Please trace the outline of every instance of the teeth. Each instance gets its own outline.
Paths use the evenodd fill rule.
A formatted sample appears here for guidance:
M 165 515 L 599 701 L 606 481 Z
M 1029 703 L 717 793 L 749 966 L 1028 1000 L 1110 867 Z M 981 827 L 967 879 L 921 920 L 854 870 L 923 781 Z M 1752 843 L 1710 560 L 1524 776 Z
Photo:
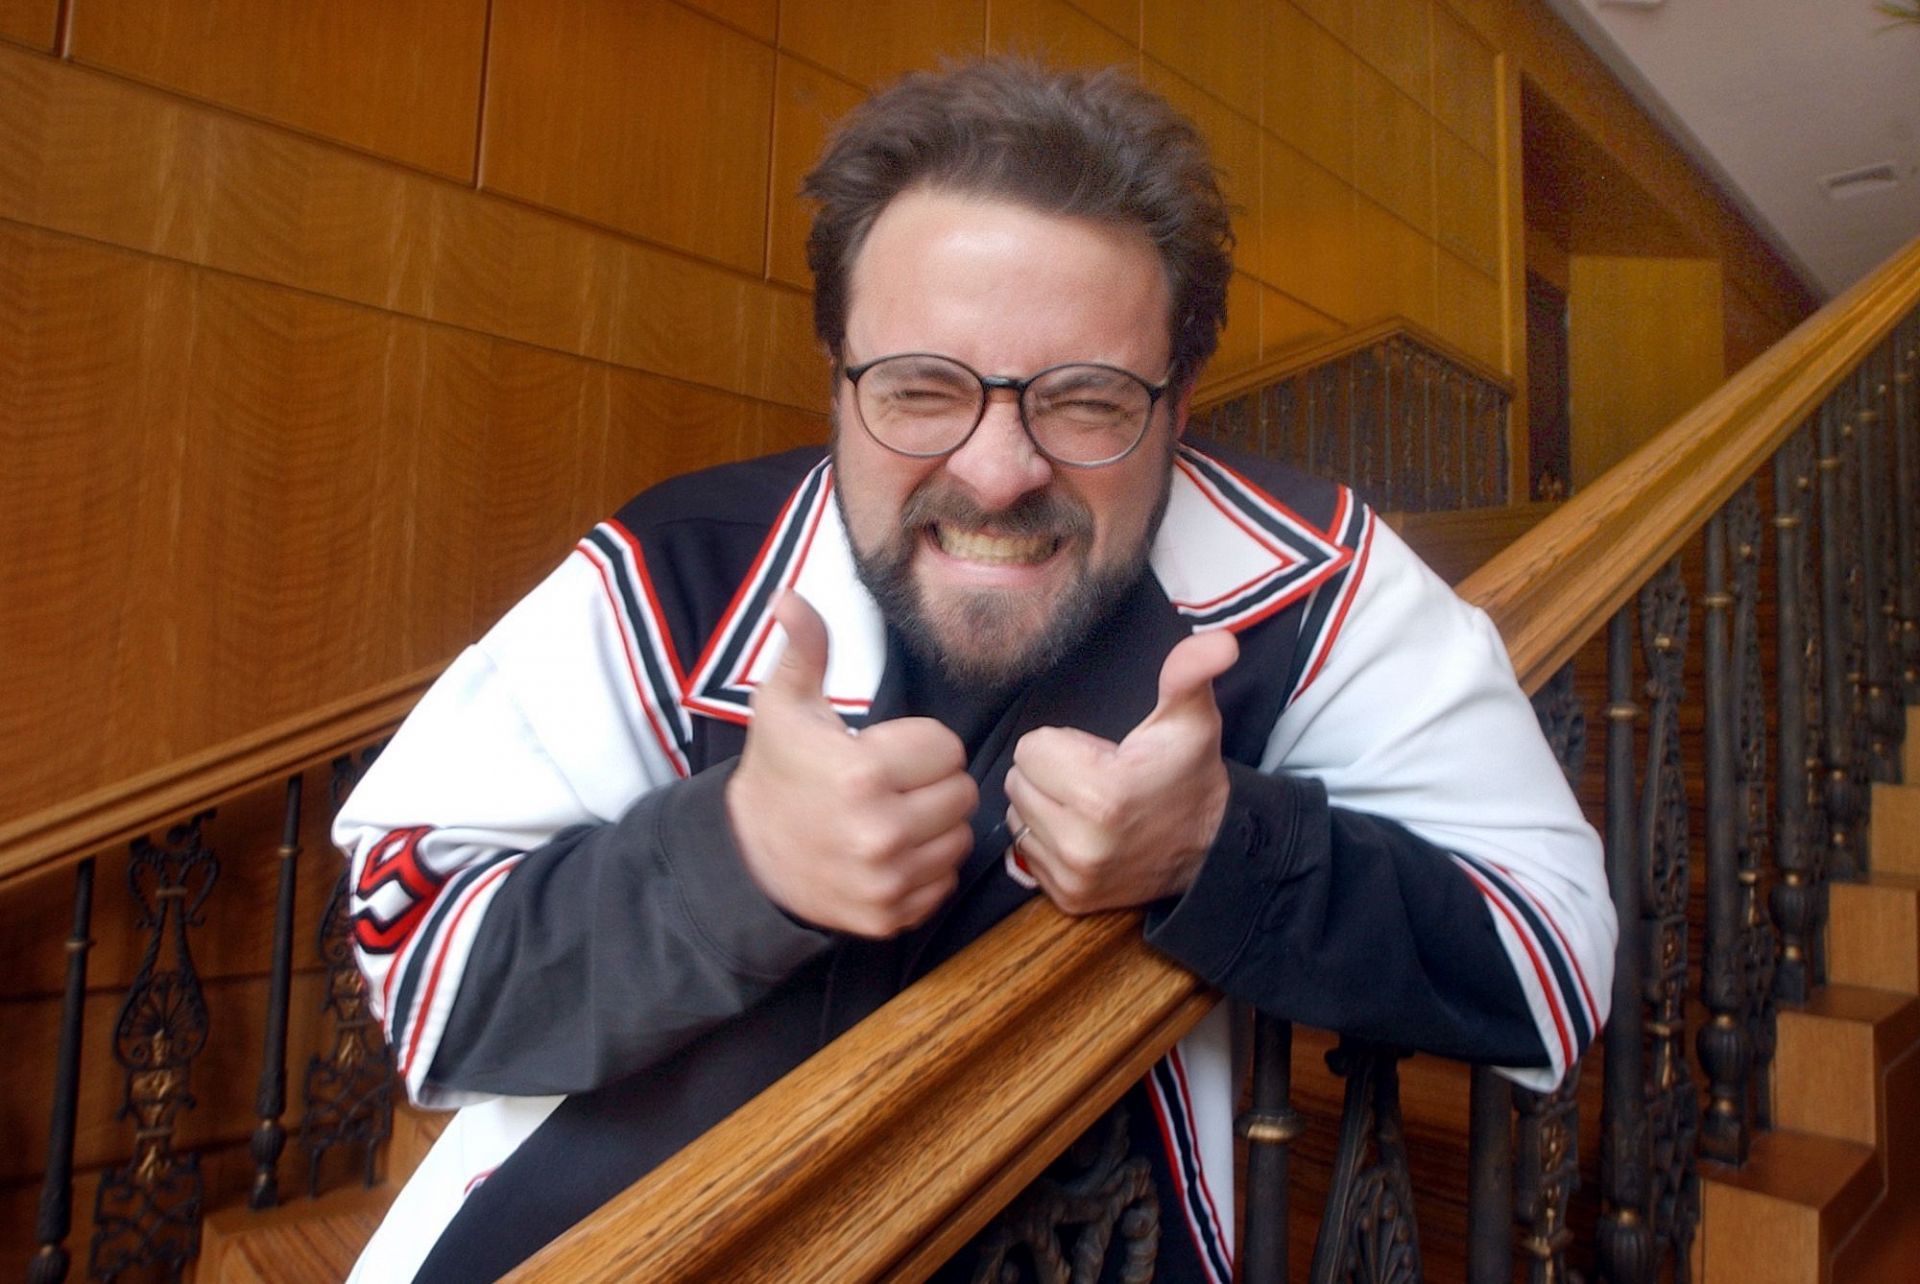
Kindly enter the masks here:
M 1041 562 L 1051 555 L 1057 545 L 1056 538 L 1042 536 L 1018 538 L 992 535 L 976 531 L 968 532 L 956 531 L 943 526 L 934 526 L 934 536 L 941 549 L 949 555 L 971 561 L 994 564 L 1029 564 Z

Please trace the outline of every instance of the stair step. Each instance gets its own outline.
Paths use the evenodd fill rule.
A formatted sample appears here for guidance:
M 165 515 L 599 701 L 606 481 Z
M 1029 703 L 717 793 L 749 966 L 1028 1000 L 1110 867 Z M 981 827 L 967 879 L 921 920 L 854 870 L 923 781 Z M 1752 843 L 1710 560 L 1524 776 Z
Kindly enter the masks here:
M 1829 883 L 1828 977 L 1832 983 L 1920 994 L 1920 877 L 1876 870 L 1863 881 Z
M 1705 1284 L 1825 1284 L 1835 1278 L 1828 1269 L 1833 1251 L 1881 1196 L 1881 1169 L 1873 1147 L 1816 1135 L 1778 1130 L 1755 1136 L 1747 1164 L 1736 1169 L 1708 1161 L 1701 1164 L 1702 1216 L 1698 1239 L 1699 1277 Z
M 1778 1129 L 1820 1135 L 1868 1146 L 1879 1146 L 1884 1140 L 1887 1121 L 1881 1107 L 1881 1077 L 1886 1068 L 1920 1043 L 1920 998 L 1888 990 L 1838 984 L 1825 987 L 1807 1003 L 1779 1009 L 1777 1047 L 1773 1078 L 1773 1118 Z
M 313 1200 L 301 1199 L 261 1213 L 243 1207 L 225 1209 L 208 1217 L 203 1226 L 201 1251 L 194 1277 L 197 1284 L 338 1284 L 351 1269 L 397 1191 L 391 1184 L 370 1189 L 356 1188 L 332 1192 Z
M 1920 877 L 1920 783 L 1876 783 L 1872 786 L 1871 807 L 1872 838 L 1870 844 L 1870 857 L 1874 871 Z M 1920 774 L 1910 769 L 1906 778 L 1910 782 L 1920 782 Z M 1909 753 L 1920 747 L 1909 744 Z

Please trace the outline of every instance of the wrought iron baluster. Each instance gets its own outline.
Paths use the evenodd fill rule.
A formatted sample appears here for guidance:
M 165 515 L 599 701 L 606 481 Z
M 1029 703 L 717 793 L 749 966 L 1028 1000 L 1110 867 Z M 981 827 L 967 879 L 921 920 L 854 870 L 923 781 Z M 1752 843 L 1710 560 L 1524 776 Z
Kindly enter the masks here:
M 1037 1284 L 1096 1284 L 1116 1246 L 1120 1254 L 1118 1278 L 1123 1284 L 1148 1284 L 1154 1277 L 1160 1234 L 1160 1209 L 1148 1160 L 1129 1153 L 1130 1131 L 1126 1110 L 1116 1106 L 1043 1175 L 1012 1201 L 973 1242 L 973 1284 L 995 1284 L 1025 1278 L 1018 1267 L 1027 1263 Z
M 364 1185 L 374 1185 L 380 1147 L 391 1136 L 394 1081 L 393 1059 L 368 1002 L 364 978 L 353 957 L 347 908 L 347 877 L 343 871 L 323 914 L 318 933 L 318 952 L 326 970 L 325 1010 L 334 1020 L 334 1040 L 327 1054 L 310 1057 L 304 1081 L 304 1112 L 299 1131 L 300 1144 L 307 1157 L 308 1194 L 318 1194 L 321 1163 L 327 1154 L 339 1147 L 360 1148 Z M 378 750 L 369 749 L 357 764 L 349 757 L 334 760 L 330 793 L 335 810 Z
M 1705 956 L 1702 972 L 1702 996 L 1710 1015 L 1696 1037 L 1700 1061 L 1708 1081 L 1710 1100 L 1703 1124 L 1702 1147 L 1707 1157 L 1736 1165 L 1744 1161 L 1748 1144 L 1743 1107 L 1750 1050 L 1739 1014 L 1744 1004 L 1737 987 L 1741 976 L 1733 955 L 1737 936 L 1737 858 L 1734 848 L 1734 720 L 1729 630 L 1732 596 L 1727 587 L 1725 513 L 1716 511 L 1708 521 L 1704 609 L 1708 833 Z
M 300 844 L 302 777 L 297 774 L 287 779 L 281 843 L 278 850 L 279 870 L 270 970 L 267 1019 L 261 1073 L 256 1098 L 257 1125 L 250 1144 L 256 1170 L 248 1205 L 256 1211 L 273 1207 L 279 1203 L 277 1164 L 285 1146 L 286 1130 L 280 1120 L 286 1104 L 286 1054 L 290 991 L 294 909 Z
M 1859 574 L 1862 678 L 1860 683 L 1866 745 L 1865 767 L 1870 780 L 1894 781 L 1899 769 L 1895 754 L 1904 717 L 1894 698 L 1893 643 L 1888 627 L 1897 613 L 1893 607 L 1887 554 L 1892 551 L 1887 510 L 1891 463 L 1885 448 L 1888 426 L 1882 410 L 1891 388 L 1881 374 L 1884 353 L 1877 351 L 1864 360 L 1855 375 L 1855 448 L 1859 520 L 1861 525 Z
M 1608 636 L 1607 849 L 1608 876 L 1620 934 L 1612 990 L 1612 1018 L 1604 1033 L 1604 1092 L 1601 1122 L 1601 1207 L 1596 1252 L 1601 1278 L 1615 1284 L 1645 1284 L 1653 1279 L 1655 1267 L 1650 1200 L 1652 1166 L 1643 1024 L 1634 1019 L 1646 1002 L 1647 978 L 1658 973 L 1645 955 L 1644 862 L 1635 807 L 1634 722 L 1642 712 L 1632 700 L 1632 606 L 1624 606 L 1611 619 Z
M 1768 790 L 1765 679 L 1761 658 L 1759 612 L 1762 526 L 1756 480 L 1750 479 L 1725 508 L 1730 553 L 1732 557 L 1733 629 L 1731 659 L 1734 666 L 1733 695 L 1736 703 L 1735 768 L 1735 849 L 1738 861 L 1737 958 L 1742 975 L 1743 1016 L 1751 1058 L 1746 1107 L 1755 1128 L 1771 1128 L 1770 1083 L 1776 1039 L 1773 976 L 1778 950 L 1778 936 L 1761 889 L 1762 874 L 1769 866 L 1772 844 Z
M 191 1064 L 207 1042 L 209 1026 L 203 992 L 191 959 L 187 936 L 218 877 L 219 863 L 201 839 L 209 811 L 169 831 L 164 846 L 141 839 L 133 844 L 128 873 L 129 887 L 141 911 L 136 924 L 151 934 L 116 1024 L 115 1057 L 126 1069 L 125 1101 L 119 1115 L 135 1121 L 134 1152 L 128 1165 L 107 1171 L 97 1191 L 88 1274 L 108 1278 L 130 1269 L 155 1268 L 177 1277 L 198 1252 L 203 1196 L 199 1156 L 174 1152 L 172 1140 L 179 1113 L 195 1104 L 189 1088 Z M 159 967 L 162 948 L 172 942 L 171 966 Z
M 1679 724 L 1689 606 L 1678 562 L 1669 562 L 1641 591 L 1639 616 L 1651 714 L 1641 814 L 1642 897 L 1646 934 L 1647 1027 L 1650 1037 L 1648 1114 L 1652 1163 L 1651 1209 L 1656 1243 L 1679 1284 L 1687 1278 L 1690 1243 L 1698 1222 L 1699 1194 L 1694 1158 L 1700 1111 L 1686 1049 L 1687 903 L 1689 876 L 1688 814 L 1682 770 Z
M 71 1260 L 65 1242 L 71 1230 L 74 1153 L 88 955 L 91 947 L 90 928 L 95 861 L 88 857 L 76 867 L 72 930 L 65 944 L 67 963 L 49 1128 L 48 1155 L 36 1221 L 36 1242 L 40 1245 L 27 1270 L 28 1284 L 58 1284 L 66 1278 Z
M 1764 1094 L 1754 1092 L 1756 1068 L 1763 1075 L 1772 1053 L 1771 979 L 1773 936 L 1759 902 L 1758 878 L 1766 844 L 1764 709 L 1760 694 L 1757 625 L 1759 511 L 1754 485 L 1751 481 L 1708 521 L 1706 650 L 1707 656 L 1708 847 L 1706 954 L 1701 993 L 1711 1018 L 1698 1037 L 1699 1054 L 1710 1083 L 1711 1103 L 1704 1123 L 1703 1148 L 1708 1157 L 1734 1164 L 1743 1163 L 1748 1152 L 1750 1111 L 1764 1108 Z
M 1916 532 L 1916 510 L 1920 502 L 1920 393 L 1915 380 L 1920 371 L 1920 314 L 1912 314 L 1896 329 L 1894 342 L 1893 405 L 1892 437 L 1897 549 L 1896 601 L 1898 613 L 1899 645 L 1896 654 L 1905 703 L 1920 704 L 1920 532 Z
M 1292 1037 L 1292 1023 L 1255 1012 L 1253 1022 L 1254 1041 L 1251 1106 L 1237 1121 L 1237 1133 L 1247 1141 L 1247 1180 L 1245 1241 L 1242 1248 L 1241 1279 L 1249 1284 L 1281 1284 L 1288 1279 L 1289 1216 L 1288 1193 L 1290 1143 L 1302 1131 L 1302 1121 L 1290 1104 Z
M 1572 1237 L 1567 1211 L 1578 1182 L 1577 1147 L 1577 1087 L 1580 1070 L 1576 1062 L 1553 1093 L 1541 1094 L 1517 1088 L 1512 1094 L 1517 1116 L 1517 1142 L 1514 1155 L 1514 1205 L 1518 1221 L 1527 1230 L 1523 1242 L 1529 1256 L 1528 1277 L 1532 1284 L 1556 1284 L 1569 1278 L 1565 1254 Z M 1572 663 L 1561 666 L 1532 698 L 1536 716 L 1570 787 L 1577 787 L 1586 752 L 1586 722 L 1576 695 Z
M 1327 1058 L 1331 1069 L 1346 1080 L 1340 1140 L 1309 1277 L 1315 1284 L 1354 1281 L 1394 1284 L 1422 1279 L 1416 1220 L 1399 1107 L 1397 1063 L 1403 1054 L 1344 1037 Z
M 1817 856 L 1824 843 L 1820 812 L 1820 759 L 1813 740 L 1818 728 L 1817 613 L 1813 611 L 1809 526 L 1816 456 L 1809 427 L 1804 425 L 1784 443 L 1773 462 L 1775 504 L 1777 673 L 1777 841 L 1774 846 L 1778 875 L 1771 892 L 1771 909 L 1781 937 L 1773 989 L 1779 1001 L 1804 1002 L 1810 993 L 1817 898 Z
M 1578 1186 L 1577 1121 L 1579 1065 L 1576 1061 L 1559 1087 L 1547 1095 L 1516 1088 L 1513 1094 L 1517 1113 L 1514 1196 L 1526 1233 L 1523 1242 L 1528 1254 L 1528 1284 L 1562 1284 L 1572 1278 L 1564 1256 L 1574 1236 L 1566 1218 L 1573 1190 Z
M 1855 775 L 1855 732 L 1858 685 L 1858 634 L 1852 627 L 1851 598 L 1857 596 L 1852 577 L 1857 574 L 1858 526 L 1849 499 L 1842 440 L 1851 436 L 1851 422 L 1831 396 L 1819 409 L 1819 512 L 1821 556 L 1823 746 L 1827 774 L 1823 800 L 1828 825 L 1827 860 L 1830 875 L 1837 878 L 1851 878 L 1864 871 L 1863 790 Z
M 1514 1088 L 1489 1066 L 1476 1064 L 1471 1069 L 1468 1156 L 1469 1190 L 1468 1217 L 1467 1276 L 1468 1284 L 1510 1284 L 1513 1274 L 1512 1227 L 1516 1205 L 1514 1195 L 1513 1118 Z

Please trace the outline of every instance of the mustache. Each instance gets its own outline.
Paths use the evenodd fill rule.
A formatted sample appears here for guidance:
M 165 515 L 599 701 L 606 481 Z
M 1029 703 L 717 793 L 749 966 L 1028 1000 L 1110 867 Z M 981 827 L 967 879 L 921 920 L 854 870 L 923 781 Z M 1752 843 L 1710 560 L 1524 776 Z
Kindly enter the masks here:
M 1006 508 L 989 510 L 958 489 L 946 486 L 926 486 L 914 492 L 903 505 L 898 522 L 903 530 L 919 529 L 934 524 L 971 529 L 991 529 L 996 533 L 1014 537 L 1049 536 L 1061 539 L 1090 538 L 1093 532 L 1092 514 L 1084 505 L 1065 495 L 1048 489 L 1027 493 Z

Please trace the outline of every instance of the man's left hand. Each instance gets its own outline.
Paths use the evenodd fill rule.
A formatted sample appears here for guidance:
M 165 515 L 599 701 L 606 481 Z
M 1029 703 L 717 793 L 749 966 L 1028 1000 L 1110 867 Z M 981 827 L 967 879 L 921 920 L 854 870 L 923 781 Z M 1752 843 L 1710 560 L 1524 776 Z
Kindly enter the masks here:
M 1221 719 L 1211 682 L 1233 664 L 1239 648 L 1231 632 L 1194 634 L 1176 645 L 1162 664 L 1156 707 L 1118 744 L 1072 728 L 1041 727 L 1020 738 L 1006 782 L 1009 832 L 1020 836 L 1016 854 L 1059 908 L 1073 915 L 1131 906 L 1184 892 L 1197 873 L 1222 823 L 1229 796 L 1229 778 L 1221 753 Z

